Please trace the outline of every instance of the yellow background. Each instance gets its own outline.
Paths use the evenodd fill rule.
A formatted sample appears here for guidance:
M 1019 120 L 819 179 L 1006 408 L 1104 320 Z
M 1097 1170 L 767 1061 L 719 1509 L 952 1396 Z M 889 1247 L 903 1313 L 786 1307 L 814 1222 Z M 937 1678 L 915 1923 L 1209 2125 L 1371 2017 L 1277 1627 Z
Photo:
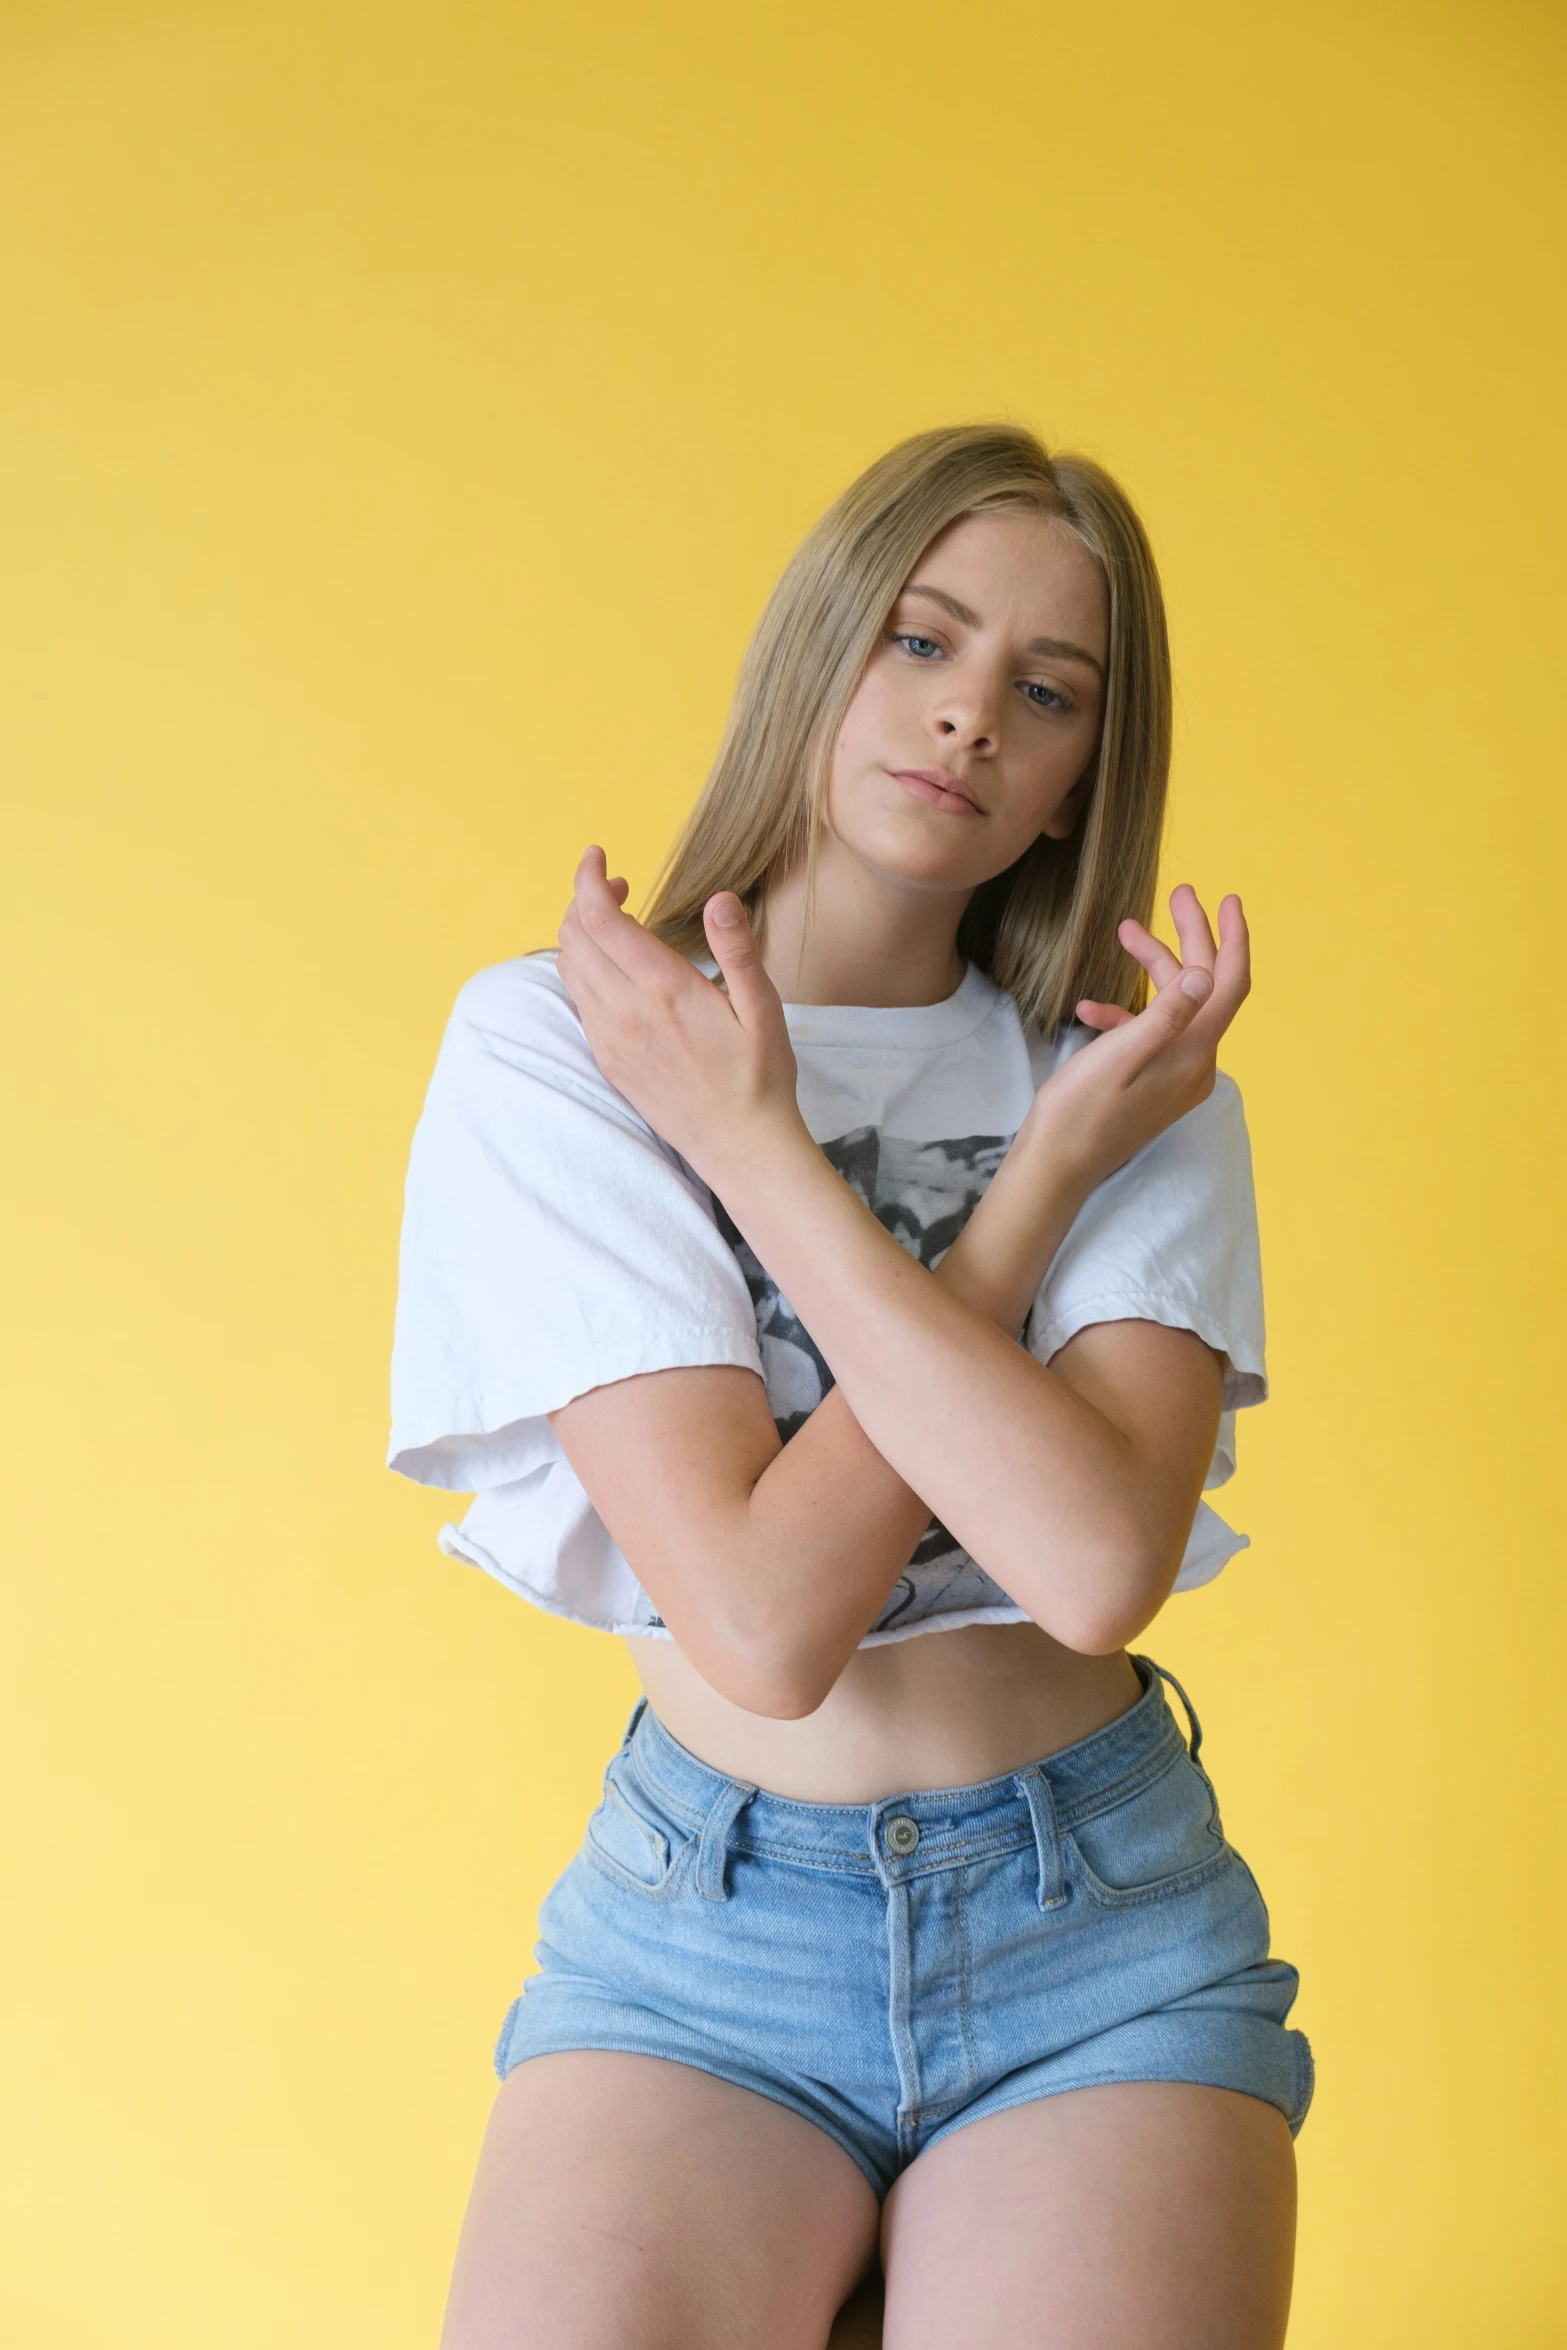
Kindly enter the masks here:
M 1248 895 L 1261 982 L 1228 1058 L 1249 1099 L 1264 1220 L 1275 1400 L 1245 1422 L 1235 1513 L 1255 1545 L 1208 1594 L 1175 1602 L 1146 1643 L 1195 1689 L 1233 1836 L 1258 1866 L 1321 2065 L 1308 2131 L 1295 2350 L 1540 2350 L 1567 2337 L 1563 2173 L 1560 999 L 1563 830 L 1562 36 L 1545 6 L 793 1 L 230 0 L 219 7 L 10 3 L 0 25 L 0 638 L 7 947 L 6 1509 L 3 2339 L 18 2350 L 428 2346 L 489 2085 L 488 2048 L 630 1698 L 625 1657 L 435 1554 L 445 1503 L 381 1471 L 395 1244 L 406 1146 L 451 997 L 468 972 L 551 936 L 575 851 L 597 836 L 641 888 L 706 766 L 747 629 L 792 543 L 843 480 L 898 435 L 947 419 L 1014 414 L 1114 465 L 1147 513 L 1168 583 L 1180 695 L 1171 874 Z

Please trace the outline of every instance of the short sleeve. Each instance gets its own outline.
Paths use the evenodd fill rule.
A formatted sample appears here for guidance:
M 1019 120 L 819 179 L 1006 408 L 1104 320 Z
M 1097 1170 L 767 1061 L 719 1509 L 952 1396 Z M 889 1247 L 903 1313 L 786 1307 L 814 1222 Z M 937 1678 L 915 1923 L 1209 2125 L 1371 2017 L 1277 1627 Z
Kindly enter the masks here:
M 707 1191 L 599 1072 L 551 955 L 501 964 L 472 979 L 457 998 L 413 1143 L 406 1191 L 393 1362 L 390 1466 L 419 1482 L 458 1491 L 482 1491 L 523 1478 L 560 1455 L 545 1415 L 592 1388 L 648 1372 L 706 1364 L 761 1370 L 753 1310 L 740 1266 L 716 1226 Z
M 1193 1331 L 1224 1357 L 1223 1415 L 1219 1443 L 1207 1483 L 1216 1486 L 1234 1472 L 1234 1411 L 1264 1401 L 1267 1391 L 1259 1243 L 1249 1140 L 1238 1088 L 1221 1072 L 1212 1095 L 1097 1188 L 1073 1223 L 1036 1299 L 1027 1336 L 1030 1350 L 1046 1362 L 1078 1332 L 1094 1323 L 1139 1318 Z

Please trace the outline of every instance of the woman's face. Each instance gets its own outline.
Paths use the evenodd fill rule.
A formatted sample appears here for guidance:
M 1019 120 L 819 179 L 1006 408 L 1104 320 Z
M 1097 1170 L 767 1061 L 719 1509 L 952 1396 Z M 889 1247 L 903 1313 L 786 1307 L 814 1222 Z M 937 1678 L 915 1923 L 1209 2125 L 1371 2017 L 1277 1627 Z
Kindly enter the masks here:
M 935 891 L 970 890 L 1010 866 L 1041 833 L 1064 839 L 1078 820 L 1101 729 L 1108 636 L 1108 590 L 1098 563 L 1062 523 L 1024 510 L 964 516 L 930 544 L 912 572 L 845 715 L 831 765 L 826 826 L 833 840 L 863 864 L 906 886 Z

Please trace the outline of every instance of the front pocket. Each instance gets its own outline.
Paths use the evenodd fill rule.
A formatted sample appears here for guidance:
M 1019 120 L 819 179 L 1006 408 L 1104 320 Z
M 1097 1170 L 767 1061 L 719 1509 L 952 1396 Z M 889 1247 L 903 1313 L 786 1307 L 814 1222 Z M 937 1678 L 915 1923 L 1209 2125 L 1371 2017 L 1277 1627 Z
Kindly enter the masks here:
M 615 1882 L 643 1894 L 658 1895 L 668 1890 L 686 1838 L 673 1842 L 662 1824 L 642 1811 L 634 1794 L 622 1785 L 613 1766 L 605 1781 L 603 1800 L 588 1822 L 585 1845 L 587 1857 Z
M 1183 1751 L 1151 1782 L 1117 1803 L 1072 1826 L 1066 1836 L 1070 1864 L 1093 1899 L 1107 1906 L 1127 1906 L 1162 1900 L 1187 1892 L 1232 1865 L 1237 1857 L 1224 1840 L 1211 1783 Z

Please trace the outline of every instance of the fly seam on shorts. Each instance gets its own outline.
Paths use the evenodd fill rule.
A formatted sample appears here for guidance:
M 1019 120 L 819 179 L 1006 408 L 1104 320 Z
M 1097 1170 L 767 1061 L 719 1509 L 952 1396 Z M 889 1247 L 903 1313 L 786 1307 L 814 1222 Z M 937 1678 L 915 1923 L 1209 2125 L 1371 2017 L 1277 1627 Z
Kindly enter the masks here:
M 1036 1763 L 1017 1775 L 1017 1785 L 1027 1804 L 1033 1828 L 1039 1871 L 1038 1905 L 1042 1912 L 1061 1907 L 1067 1898 L 1063 1885 L 1058 1822 L 1051 1788 L 1042 1767 Z
M 695 1877 L 698 1892 L 707 1899 L 719 1901 L 728 1899 L 727 1866 L 730 1832 L 739 1814 L 758 1791 L 752 1784 L 728 1780 L 704 1821 L 698 1844 Z
M 867 1846 L 875 1858 L 886 1904 L 888 1975 L 888 2029 L 899 2086 L 899 2107 L 896 2122 L 899 2144 L 905 2153 L 911 2152 L 922 2095 L 912 2020 L 914 1973 L 909 1888 L 902 1875 L 886 1871 L 881 1857 L 883 1816 L 894 1809 L 895 1798 L 871 1804 L 867 1821 Z
M 965 2101 L 974 2094 L 978 2076 L 978 2063 L 973 2032 L 974 1950 L 963 1877 L 959 1875 L 953 1887 L 953 1898 L 959 1945 L 959 2025 L 965 2065 Z

